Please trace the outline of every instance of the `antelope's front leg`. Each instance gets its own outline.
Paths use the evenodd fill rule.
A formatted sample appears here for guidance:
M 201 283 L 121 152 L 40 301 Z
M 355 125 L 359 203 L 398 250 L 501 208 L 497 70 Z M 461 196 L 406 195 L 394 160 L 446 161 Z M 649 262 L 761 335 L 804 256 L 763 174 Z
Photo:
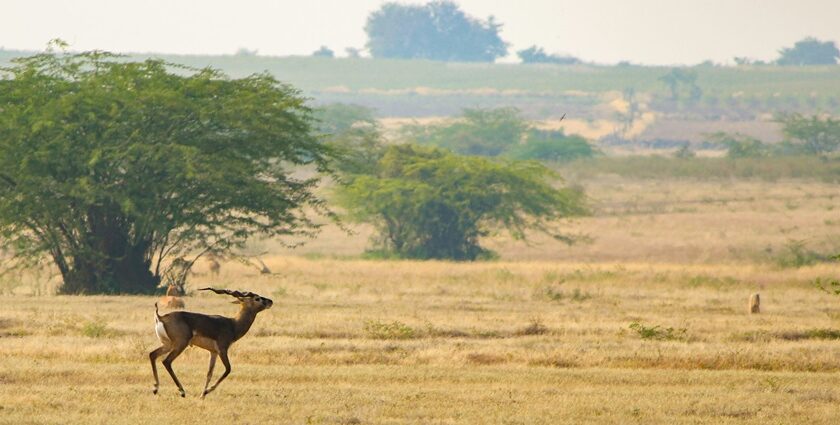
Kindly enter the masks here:
M 208 387 L 212 377 L 215 364 L 217 357 L 217 353 L 212 351 L 210 353 L 209 369 L 207 374 L 205 386 L 201 398 L 203 399 L 207 395 L 208 391 Z

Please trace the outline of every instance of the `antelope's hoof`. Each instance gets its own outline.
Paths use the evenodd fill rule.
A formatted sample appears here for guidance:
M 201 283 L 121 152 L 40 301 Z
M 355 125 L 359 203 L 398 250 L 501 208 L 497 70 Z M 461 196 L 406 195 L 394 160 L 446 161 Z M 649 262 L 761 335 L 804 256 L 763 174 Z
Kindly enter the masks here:
M 185 391 L 181 390 L 180 393 L 181 397 L 184 398 L 186 397 L 186 395 Z
M 157 387 L 153 389 L 153 394 L 156 395 L 158 394 L 158 389 Z

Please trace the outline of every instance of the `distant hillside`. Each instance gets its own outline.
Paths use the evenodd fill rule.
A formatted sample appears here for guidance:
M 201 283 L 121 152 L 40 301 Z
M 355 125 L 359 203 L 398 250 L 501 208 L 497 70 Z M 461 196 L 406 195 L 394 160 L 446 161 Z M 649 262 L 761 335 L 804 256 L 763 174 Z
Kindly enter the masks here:
M 648 112 L 646 121 L 658 123 L 655 131 L 635 131 L 633 139 L 695 141 L 701 137 L 698 127 L 713 133 L 715 125 L 696 125 L 687 133 L 669 122 L 743 122 L 748 133 L 764 134 L 770 131 L 777 136 L 777 129 L 763 126 L 773 114 L 783 111 L 840 113 L 840 66 L 789 67 L 767 66 L 745 66 L 733 67 L 699 66 L 683 69 L 696 74 L 696 83 L 702 93 L 692 101 L 683 98 L 673 101 L 669 87 L 660 79 L 671 71 L 671 67 L 633 66 L 549 65 L 450 63 L 428 61 L 298 57 L 267 57 L 250 55 L 193 56 L 136 54 L 130 57 L 140 59 L 152 56 L 198 68 L 209 66 L 219 68 L 235 78 L 266 71 L 299 88 L 317 104 L 336 102 L 356 103 L 375 108 L 381 117 L 427 117 L 456 115 L 464 107 L 517 106 L 532 119 L 552 120 L 564 115 L 592 127 L 591 136 L 599 138 L 619 127 L 628 106 L 625 90 L 633 89 L 640 115 Z M 0 51 L 0 63 L 7 63 L 10 58 L 29 53 Z
M 616 91 L 631 87 L 640 92 L 667 93 L 667 87 L 658 79 L 669 71 L 669 67 L 568 65 L 534 64 L 530 65 L 508 64 L 447 63 L 434 61 L 298 57 L 267 57 L 251 55 L 194 56 L 190 55 L 159 55 L 137 54 L 135 58 L 154 56 L 170 61 L 196 67 L 212 66 L 223 70 L 232 76 L 239 77 L 257 72 L 267 71 L 309 93 L 349 93 L 403 95 L 441 94 L 447 92 L 464 92 L 476 95 L 538 95 L 549 96 Z M 792 67 L 762 66 L 726 67 L 696 66 L 689 69 L 697 73 L 697 81 L 705 95 L 749 97 L 840 97 L 840 66 Z M 0 61 L 7 62 L 9 58 L 28 52 L 0 51 Z

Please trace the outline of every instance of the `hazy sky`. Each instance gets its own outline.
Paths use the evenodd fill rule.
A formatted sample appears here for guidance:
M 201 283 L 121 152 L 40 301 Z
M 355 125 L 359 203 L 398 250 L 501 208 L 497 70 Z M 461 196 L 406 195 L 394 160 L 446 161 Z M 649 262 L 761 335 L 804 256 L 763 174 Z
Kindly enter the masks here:
M 731 62 L 735 55 L 767 60 L 776 57 L 778 49 L 808 35 L 840 42 L 840 0 L 459 0 L 458 4 L 469 14 L 483 18 L 493 14 L 503 25 L 502 37 L 511 44 L 511 61 L 516 51 L 536 43 L 551 52 L 572 54 L 588 61 L 611 63 L 626 60 L 636 63 L 656 64 L 697 63 L 707 59 L 717 62 Z M 2 0 L 0 12 L 0 45 L 8 49 L 42 49 L 50 38 L 61 38 L 70 43 L 73 50 L 102 49 L 120 52 L 208 53 L 227 54 L 244 47 L 266 55 L 308 54 L 324 44 L 343 56 L 345 47 L 363 47 L 366 39 L 363 29 L 367 15 L 382 4 L 384 0 L 320 0 L 299 1 L 261 0 Z

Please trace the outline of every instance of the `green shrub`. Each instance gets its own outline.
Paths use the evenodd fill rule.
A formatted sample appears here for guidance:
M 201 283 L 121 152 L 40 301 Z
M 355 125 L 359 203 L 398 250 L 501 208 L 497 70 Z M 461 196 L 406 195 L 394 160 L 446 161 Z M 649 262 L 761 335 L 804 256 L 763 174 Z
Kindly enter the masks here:
M 711 141 L 715 142 L 725 147 L 727 151 L 727 157 L 732 158 L 758 158 L 768 156 L 770 152 L 769 147 L 761 141 L 753 137 L 738 133 L 732 134 L 722 132 L 718 132 L 710 136 Z
M 403 128 L 403 136 L 407 141 L 424 145 L 432 145 L 442 147 L 464 155 L 497 156 L 511 147 L 520 143 L 529 125 L 524 119 L 517 108 L 505 108 L 487 109 L 477 108 L 475 109 L 464 109 L 461 116 L 456 120 L 448 124 L 424 126 L 419 125 L 407 126 Z
M 591 158 L 599 152 L 584 138 L 578 135 L 566 135 L 562 130 L 554 131 L 532 129 L 527 132 L 525 143 L 512 146 L 505 152 L 506 156 L 516 159 L 529 159 L 561 162 L 584 158 Z
M 677 340 L 684 339 L 688 328 L 672 328 L 674 327 L 663 328 L 659 325 L 651 326 L 646 326 L 638 322 L 634 322 L 629 325 L 629 328 L 635 331 L 642 339 L 649 340 Z
M 82 325 L 81 330 L 82 335 L 91 338 L 101 338 L 109 336 L 111 333 L 109 329 L 107 328 L 107 324 L 101 319 L 94 319 L 86 322 Z
M 819 262 L 825 261 L 830 257 L 806 248 L 804 240 L 795 240 L 791 239 L 785 244 L 783 252 L 776 256 L 774 260 L 779 267 L 788 268 L 798 268 L 813 265 Z
M 415 330 L 409 326 L 399 321 L 389 322 L 384 322 L 369 320 L 364 323 L 364 331 L 369 338 L 376 339 L 383 339 L 387 340 L 396 339 L 410 339 L 416 336 Z

